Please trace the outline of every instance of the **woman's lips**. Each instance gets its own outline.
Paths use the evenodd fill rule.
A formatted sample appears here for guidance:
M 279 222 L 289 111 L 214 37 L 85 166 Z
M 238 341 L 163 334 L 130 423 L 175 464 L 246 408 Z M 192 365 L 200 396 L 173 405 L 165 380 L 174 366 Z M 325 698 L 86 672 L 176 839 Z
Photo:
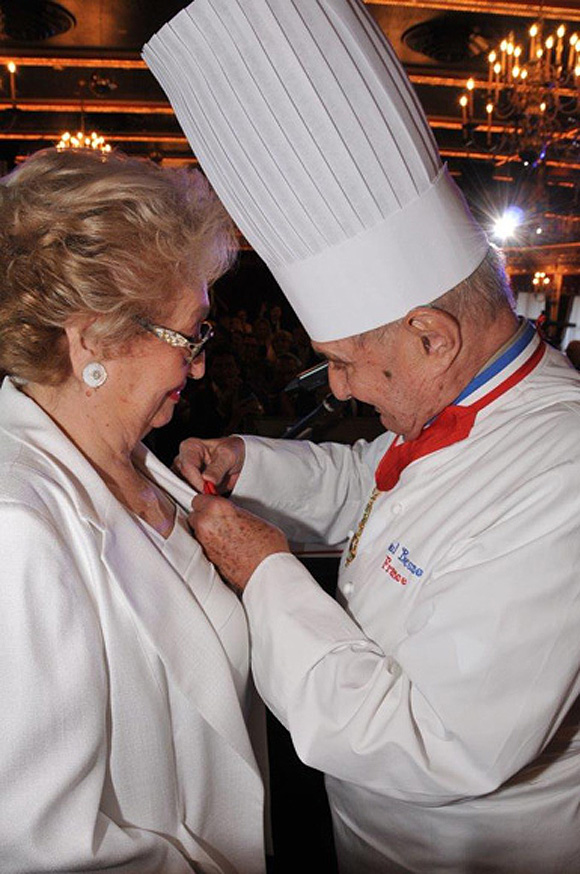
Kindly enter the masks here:
M 178 388 L 169 393 L 169 397 L 171 401 L 178 402 L 179 400 L 182 392 L 184 387 L 185 387 L 185 383 Z

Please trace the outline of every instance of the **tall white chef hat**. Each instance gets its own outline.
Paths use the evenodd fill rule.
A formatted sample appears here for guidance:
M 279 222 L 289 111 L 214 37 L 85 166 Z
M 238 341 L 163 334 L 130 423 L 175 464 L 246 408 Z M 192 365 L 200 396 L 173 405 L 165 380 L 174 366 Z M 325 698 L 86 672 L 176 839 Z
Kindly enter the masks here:
M 154 36 L 144 48 L 143 56 L 170 99 L 178 119 L 209 180 L 244 235 L 267 264 L 313 340 L 324 342 L 351 336 L 402 317 L 412 307 L 432 300 L 470 275 L 484 258 L 489 243 L 440 159 L 432 133 L 408 79 L 391 47 L 358 0 L 195 0 Z

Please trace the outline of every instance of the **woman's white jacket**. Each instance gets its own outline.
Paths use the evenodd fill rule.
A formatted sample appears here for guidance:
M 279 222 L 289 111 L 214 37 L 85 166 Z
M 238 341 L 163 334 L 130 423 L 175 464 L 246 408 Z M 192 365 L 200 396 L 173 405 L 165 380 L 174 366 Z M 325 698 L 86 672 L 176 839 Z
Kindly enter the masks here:
M 245 719 L 261 723 L 243 676 L 234 677 L 219 638 L 192 593 L 135 520 L 114 497 L 89 463 L 41 409 L 6 378 L 0 392 L 0 695 L 2 709 L 0 757 L 0 869 L 3 874 L 108 870 L 146 874 L 181 874 L 195 870 L 250 874 L 263 871 L 263 783 Z M 148 473 L 187 509 L 193 493 L 142 447 L 141 461 Z M 211 576 L 211 585 L 223 585 L 192 538 L 200 572 Z

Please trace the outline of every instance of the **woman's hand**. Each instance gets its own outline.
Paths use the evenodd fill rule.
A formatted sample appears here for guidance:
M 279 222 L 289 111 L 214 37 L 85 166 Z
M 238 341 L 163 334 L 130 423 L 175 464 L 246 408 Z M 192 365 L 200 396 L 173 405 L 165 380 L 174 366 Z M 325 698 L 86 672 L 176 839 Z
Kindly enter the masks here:
M 189 516 L 189 523 L 209 560 L 217 567 L 221 575 L 238 591 L 242 592 L 258 565 L 268 556 L 277 553 L 290 551 L 286 538 L 279 529 L 248 512 L 236 507 L 233 503 L 222 498 L 198 495 L 192 502 L 192 511 Z
M 242 438 L 235 436 L 204 440 L 197 438 L 190 438 L 180 444 L 179 454 L 176 458 L 173 465 L 176 472 L 185 479 L 200 493 L 204 493 L 204 485 L 206 481 L 213 483 L 220 492 L 228 492 L 233 489 L 241 472 L 245 458 L 245 447 Z

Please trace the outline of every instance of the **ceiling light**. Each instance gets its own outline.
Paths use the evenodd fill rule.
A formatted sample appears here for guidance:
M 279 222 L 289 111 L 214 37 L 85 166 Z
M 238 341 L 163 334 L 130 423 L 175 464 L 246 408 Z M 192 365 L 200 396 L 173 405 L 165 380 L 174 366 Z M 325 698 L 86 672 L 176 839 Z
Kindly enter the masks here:
M 523 218 L 523 211 L 517 207 L 509 207 L 496 221 L 493 228 L 493 235 L 502 240 L 508 239 L 514 236 L 518 227 L 522 224 Z

